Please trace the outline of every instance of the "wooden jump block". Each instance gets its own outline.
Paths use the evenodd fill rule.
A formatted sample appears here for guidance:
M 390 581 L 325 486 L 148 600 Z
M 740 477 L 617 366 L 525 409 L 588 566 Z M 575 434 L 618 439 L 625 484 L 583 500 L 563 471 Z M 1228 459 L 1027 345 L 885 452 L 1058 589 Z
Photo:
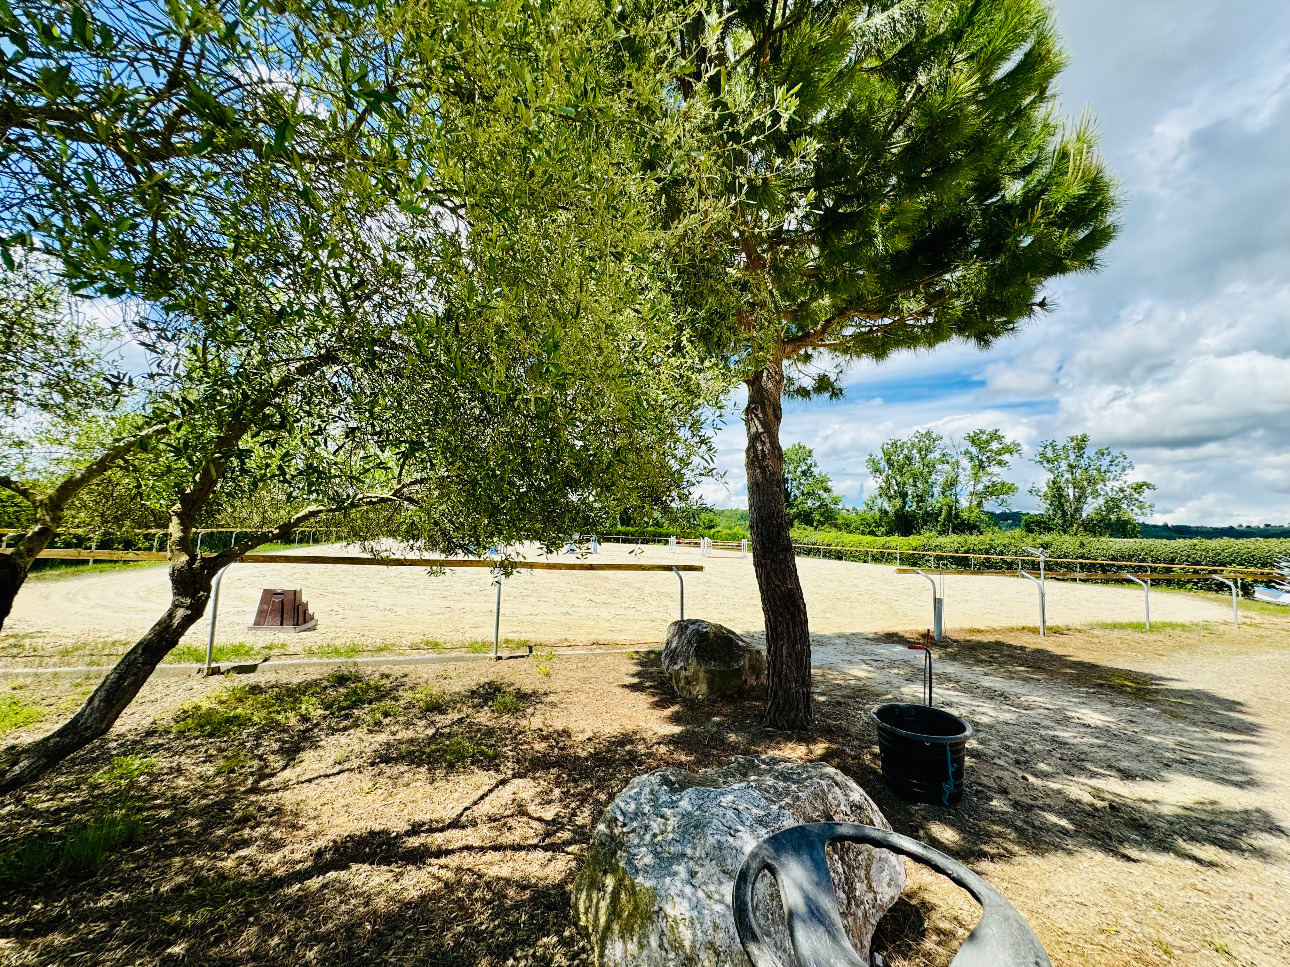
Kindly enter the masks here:
M 308 603 L 304 600 L 300 589 L 263 589 L 253 623 L 248 630 L 265 630 L 295 632 L 314 630 L 317 625 L 317 617 L 308 611 Z

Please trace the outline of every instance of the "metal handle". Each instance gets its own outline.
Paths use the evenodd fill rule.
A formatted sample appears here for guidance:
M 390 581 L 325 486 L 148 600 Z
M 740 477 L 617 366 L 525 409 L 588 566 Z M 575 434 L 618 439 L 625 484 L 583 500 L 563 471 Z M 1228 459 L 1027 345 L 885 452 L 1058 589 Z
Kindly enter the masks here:
M 868 967 L 849 942 L 839 911 L 836 894 L 827 865 L 827 844 L 836 840 L 866 844 L 911 857 L 943 875 L 972 895 L 982 907 L 982 917 L 951 962 L 951 967 L 1052 967 L 1045 951 L 1025 920 L 998 891 L 960 862 L 912 838 L 870 826 L 846 823 L 811 823 L 788 828 L 761 841 L 746 857 L 734 881 L 733 910 L 737 932 L 753 967 L 784 967 L 758 926 L 753 911 L 754 887 L 759 876 L 767 870 L 775 876 L 786 915 L 791 946 L 803 967 Z

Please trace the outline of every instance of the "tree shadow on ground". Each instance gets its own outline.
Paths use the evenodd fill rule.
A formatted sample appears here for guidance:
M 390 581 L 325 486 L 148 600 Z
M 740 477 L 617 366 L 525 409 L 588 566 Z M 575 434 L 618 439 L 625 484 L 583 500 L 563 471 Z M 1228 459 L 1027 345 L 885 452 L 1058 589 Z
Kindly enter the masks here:
M 1241 702 L 1200 689 L 1178 687 L 1168 679 L 994 640 L 971 640 L 936 648 L 937 704 L 970 720 L 976 732 L 969 746 L 965 799 L 955 808 L 904 803 L 883 784 L 870 708 L 887 701 L 921 701 L 923 671 L 921 661 L 859 660 L 814 669 L 818 724 L 809 737 L 814 755 L 855 778 L 875 800 L 896 830 L 936 845 L 965 862 L 1021 855 L 1092 850 L 1135 861 L 1145 851 L 1175 855 L 1206 866 L 1213 862 L 1211 848 L 1261 859 L 1269 859 L 1268 838 L 1288 835 L 1265 808 L 1240 800 L 1260 784 L 1254 766 L 1261 730 Z M 762 727 L 759 703 L 743 699 L 729 704 L 693 705 L 676 700 L 654 658 L 644 657 L 630 687 L 648 695 L 656 709 L 681 730 L 676 743 L 700 741 L 742 752 L 767 751 L 791 738 Z M 815 645 L 854 644 L 857 635 L 815 635 Z M 915 640 L 892 634 L 884 643 L 908 644 Z
M 541 693 L 487 681 L 438 698 L 428 714 L 424 692 L 395 677 L 350 675 L 255 685 L 257 719 L 229 722 L 240 708 L 217 697 L 205 699 L 202 728 L 177 726 L 195 721 L 192 706 L 148 728 L 109 736 L 20 800 L 5 805 L 0 857 L 33 838 L 82 825 L 123 803 L 121 793 L 96 779 L 124 757 L 153 765 L 131 786 L 129 807 L 143 818 L 145 833 L 95 869 L 0 880 L 0 950 L 11 963 L 170 964 L 199 959 L 213 965 L 416 963 L 488 967 L 587 964 L 591 951 L 573 927 L 569 889 L 594 826 L 613 797 L 635 776 L 670 764 L 698 770 L 725 761 L 733 749 L 698 732 L 675 745 L 634 731 L 578 737 L 565 728 L 531 728 L 522 714 L 496 711 L 500 695 L 514 695 L 525 713 L 543 701 Z M 436 820 L 395 821 L 381 828 L 321 828 L 308 802 L 280 796 L 317 782 L 354 783 L 357 772 L 390 777 L 391 783 L 444 780 L 447 790 Z M 347 802 L 362 823 L 362 790 L 350 784 L 326 793 Z M 338 768 L 328 755 L 339 741 L 360 750 Z
M 922 670 L 915 662 L 860 662 L 816 671 L 819 729 L 806 737 L 766 729 L 757 697 L 693 707 L 674 700 L 654 655 L 639 656 L 625 688 L 644 699 L 671 730 L 574 733 L 565 727 L 531 725 L 545 695 L 492 681 L 433 696 L 400 676 L 336 677 L 257 686 L 259 717 L 234 726 L 216 716 L 205 732 L 158 719 L 150 728 L 111 735 L 23 799 L 0 808 L 0 854 L 51 828 L 67 828 L 121 805 L 121 792 L 96 779 L 119 756 L 155 762 L 129 794 L 145 822 L 145 835 L 94 870 L 78 874 L 52 872 L 0 884 L 0 951 L 10 963 L 172 964 L 199 960 L 213 965 L 419 963 L 497 967 L 585 965 L 591 951 L 573 929 L 569 888 L 602 811 L 632 778 L 667 765 L 695 771 L 724 764 L 736 754 L 784 754 L 827 761 L 852 776 L 873 796 L 895 827 L 969 862 L 1020 854 L 1093 850 L 1131 859 L 1151 850 L 1209 863 L 1214 849 L 1261 858 L 1263 835 L 1285 835 L 1265 811 L 1224 799 L 1171 802 L 1156 784 L 1179 779 L 1246 793 L 1258 786 L 1251 764 L 1260 731 L 1240 703 L 1136 673 L 997 642 L 975 642 L 938 650 L 943 702 L 978 726 L 969 761 L 968 794 L 957 809 L 903 804 L 881 782 L 869 707 L 916 694 Z M 399 790 L 420 782 L 441 798 L 415 817 L 397 814 L 334 828 L 315 814 L 320 800 L 292 797 L 330 782 L 325 795 L 365 821 L 361 783 L 378 778 Z M 917 897 L 897 907 L 896 939 L 928 930 Z M 351 761 L 329 756 L 340 743 L 353 750 Z M 519 713 L 498 697 L 514 694 Z

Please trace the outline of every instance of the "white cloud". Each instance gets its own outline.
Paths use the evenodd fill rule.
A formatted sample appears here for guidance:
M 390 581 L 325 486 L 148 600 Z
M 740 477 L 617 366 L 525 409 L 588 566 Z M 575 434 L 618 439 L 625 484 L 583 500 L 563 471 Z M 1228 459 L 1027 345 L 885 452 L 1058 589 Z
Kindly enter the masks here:
M 1103 151 L 1121 179 L 1127 200 L 1121 235 L 1108 253 L 1104 272 L 1060 281 L 1051 287 L 1057 311 L 985 354 L 957 344 L 853 368 L 848 401 L 786 407 L 784 443 L 805 442 L 851 503 L 861 502 L 868 481 L 863 458 L 885 439 L 927 426 L 954 436 L 976 426 L 999 426 L 1025 444 L 1027 458 L 1038 441 L 1088 431 L 1094 443 L 1126 450 L 1143 477 L 1156 483 L 1156 519 L 1179 523 L 1290 523 L 1290 164 L 1290 4 L 1275 0 L 1231 4 L 1218 0 L 1058 0 L 1058 17 L 1072 60 L 1060 83 L 1067 114 L 1092 105 L 1103 133 Z M 743 497 L 742 425 L 724 435 L 733 501 Z M 1036 478 L 1036 468 L 1025 462 L 1013 470 L 1024 492 L 1015 505 L 1032 506 L 1023 489 Z

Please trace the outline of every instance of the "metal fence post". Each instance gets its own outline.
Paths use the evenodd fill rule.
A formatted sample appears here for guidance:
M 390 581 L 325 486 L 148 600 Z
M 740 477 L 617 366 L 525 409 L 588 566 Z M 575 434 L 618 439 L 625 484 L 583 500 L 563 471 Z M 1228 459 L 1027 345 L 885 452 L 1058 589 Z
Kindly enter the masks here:
M 939 593 L 935 579 L 920 569 L 915 572 L 927 579 L 932 584 L 933 596 L 933 632 L 934 640 L 938 642 L 942 641 L 943 605 L 943 596 Z
M 679 620 L 684 620 L 685 611 L 684 606 L 684 582 L 681 572 L 673 566 L 672 571 L 677 576 L 680 586 L 680 595 Z
M 1045 571 L 1046 549 L 1025 546 L 1022 549 L 1036 556 L 1039 561 L 1039 577 L 1037 581 L 1039 588 L 1041 608 L 1040 621 L 1040 636 L 1046 635 L 1046 596 Z M 1025 575 L 1030 577 L 1034 580 L 1033 576 Z M 1023 574 L 1027 573 L 1023 570 Z
M 213 651 L 216 629 L 220 587 L 222 579 L 232 564 L 220 569 L 215 576 L 212 584 L 211 615 L 208 632 L 208 642 L 205 665 L 203 675 L 210 676 L 213 658 Z
M 1225 584 L 1231 589 L 1234 624 L 1239 627 L 1239 617 L 1238 598 L 1239 594 L 1237 584 L 1233 581 L 1227 579 L 1218 575 L 1213 575 L 1213 579 Z
M 1040 611 L 1040 632 L 1041 636 L 1046 635 L 1046 599 L 1044 583 L 1038 578 L 1023 569 L 1020 574 L 1034 582 L 1038 588 L 1039 593 Z
M 493 659 L 499 660 L 500 628 L 500 617 L 502 590 L 502 586 L 500 577 L 495 581 L 496 589 L 495 617 Z
M 1140 585 L 1144 591 L 1145 615 L 1145 630 L 1150 631 L 1150 588 L 1147 583 L 1124 571 L 1123 576 Z

